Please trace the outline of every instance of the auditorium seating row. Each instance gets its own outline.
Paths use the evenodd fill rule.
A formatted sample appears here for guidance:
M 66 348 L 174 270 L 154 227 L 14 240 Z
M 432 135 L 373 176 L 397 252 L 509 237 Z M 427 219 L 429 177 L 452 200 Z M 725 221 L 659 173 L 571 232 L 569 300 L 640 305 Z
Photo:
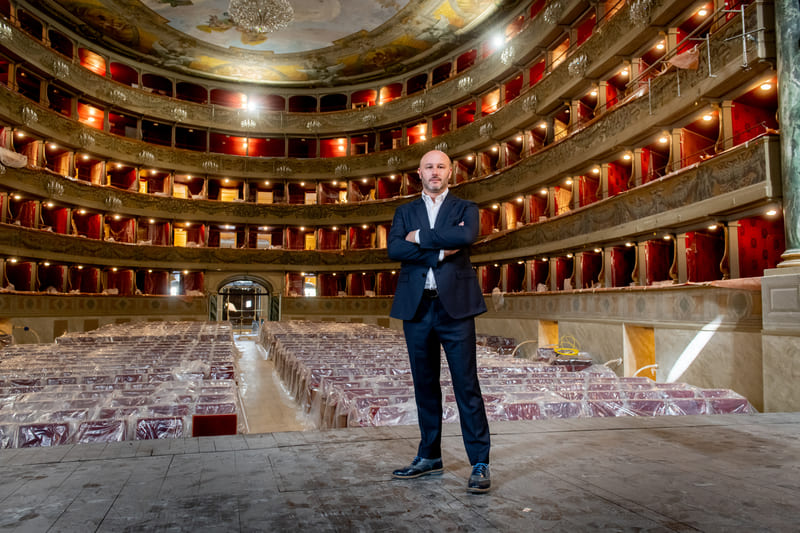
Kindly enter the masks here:
M 417 422 L 412 382 L 403 333 L 368 325 L 294 321 L 264 324 L 259 333 L 259 339 L 291 394 L 320 428 L 413 424 Z M 658 383 L 644 377 L 619 377 L 604 365 L 591 365 L 579 371 L 573 371 L 574 365 L 562 365 L 555 361 L 537 361 L 510 356 L 507 342 L 487 342 L 478 344 L 478 373 L 489 420 L 494 421 L 623 416 L 648 416 L 693 414 L 754 413 L 754 409 L 744 397 L 730 390 L 700 388 L 682 383 Z M 458 413 L 444 356 L 441 370 L 445 422 L 458 422 Z
M 33 447 L 72 443 L 91 443 L 226 434 L 235 434 L 238 428 L 239 401 L 237 392 L 233 337 L 230 323 L 162 322 L 161 323 L 109 325 L 89 333 L 67 334 L 58 338 L 55 344 L 12 345 L 0 351 L 0 447 Z

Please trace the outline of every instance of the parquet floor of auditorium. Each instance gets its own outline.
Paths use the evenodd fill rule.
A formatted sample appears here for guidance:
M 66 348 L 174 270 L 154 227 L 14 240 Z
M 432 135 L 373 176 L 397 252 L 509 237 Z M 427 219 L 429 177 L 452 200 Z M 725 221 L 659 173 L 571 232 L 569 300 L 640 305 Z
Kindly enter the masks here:
M 316 532 L 387 531 L 511 531 L 797 531 L 800 523 L 800 413 L 773 414 L 579 419 L 492 423 L 492 492 L 482 495 L 468 495 L 464 489 L 470 471 L 457 425 L 446 425 L 443 443 L 444 476 L 411 480 L 392 480 L 391 470 L 406 465 L 415 454 L 419 430 L 410 426 L 341 429 L 324 431 L 308 430 L 290 402 L 285 412 L 268 419 L 255 414 L 252 406 L 275 405 L 288 399 L 280 387 L 270 392 L 263 383 L 273 375 L 269 366 L 244 353 L 240 362 L 244 384 L 242 397 L 252 433 L 228 436 L 0 450 L 0 531 L 56 532 L 191 531 L 311 531 Z

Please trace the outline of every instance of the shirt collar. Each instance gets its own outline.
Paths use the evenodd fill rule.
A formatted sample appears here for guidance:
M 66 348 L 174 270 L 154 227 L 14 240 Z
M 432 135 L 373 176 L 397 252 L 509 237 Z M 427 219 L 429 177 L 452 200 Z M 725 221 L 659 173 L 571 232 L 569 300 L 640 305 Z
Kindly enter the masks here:
M 440 204 L 444 201 L 449 191 L 449 187 L 441 193 L 435 199 L 433 198 L 423 191 L 422 194 L 423 201 L 432 205 Z

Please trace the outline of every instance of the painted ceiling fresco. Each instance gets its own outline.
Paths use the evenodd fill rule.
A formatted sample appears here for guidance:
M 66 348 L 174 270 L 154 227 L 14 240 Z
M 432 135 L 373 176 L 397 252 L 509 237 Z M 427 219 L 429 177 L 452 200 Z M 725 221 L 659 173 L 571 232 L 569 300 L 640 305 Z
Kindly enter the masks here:
M 157 65 L 195 75 L 234 80 L 243 80 L 300 86 L 351 84 L 396 74 L 432 60 L 461 44 L 468 33 L 497 13 L 503 2 L 495 0 L 289 0 L 295 12 L 294 20 L 284 29 L 268 34 L 248 33 L 235 25 L 228 14 L 228 0 L 43 0 L 51 12 L 71 15 L 79 33 L 117 51 Z

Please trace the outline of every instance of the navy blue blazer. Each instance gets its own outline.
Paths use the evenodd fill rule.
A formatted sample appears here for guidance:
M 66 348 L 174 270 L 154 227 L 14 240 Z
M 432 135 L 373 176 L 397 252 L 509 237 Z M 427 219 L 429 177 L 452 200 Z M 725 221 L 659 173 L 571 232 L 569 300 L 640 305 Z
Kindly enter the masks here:
M 421 197 L 397 208 L 388 237 L 388 254 L 391 259 L 402 263 L 390 316 L 407 321 L 413 318 L 421 301 L 428 269 L 433 268 L 440 300 L 446 312 L 454 318 L 459 319 L 481 314 L 487 310 L 478 280 L 469 258 L 469 246 L 477 239 L 479 231 L 479 210 L 475 203 L 461 199 L 448 192 L 437 216 L 434 229 L 430 227 L 424 202 Z M 412 243 L 405 240 L 406 235 L 412 230 L 420 230 L 419 235 L 420 244 Z M 460 251 L 439 261 L 439 250 L 456 250 Z

